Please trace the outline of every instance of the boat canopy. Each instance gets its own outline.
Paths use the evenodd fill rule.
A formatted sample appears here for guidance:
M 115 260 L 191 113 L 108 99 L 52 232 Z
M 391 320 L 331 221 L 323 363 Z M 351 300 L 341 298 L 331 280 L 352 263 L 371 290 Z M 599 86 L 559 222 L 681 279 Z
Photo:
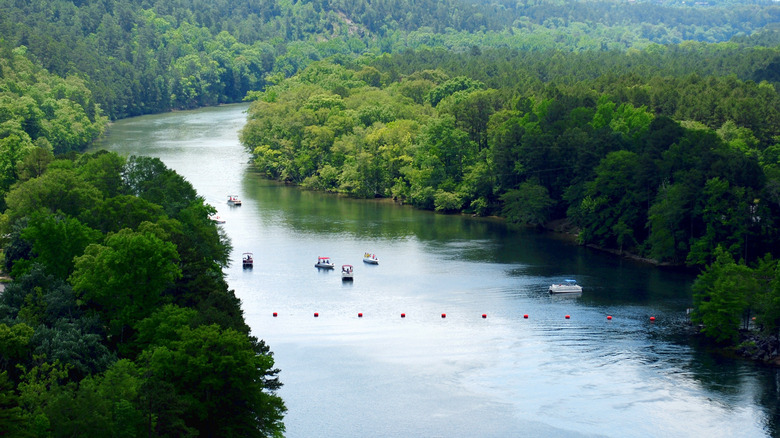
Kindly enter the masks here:
M 567 283 L 571 284 L 575 284 L 576 282 L 576 280 L 570 279 L 565 279 L 564 281 Z

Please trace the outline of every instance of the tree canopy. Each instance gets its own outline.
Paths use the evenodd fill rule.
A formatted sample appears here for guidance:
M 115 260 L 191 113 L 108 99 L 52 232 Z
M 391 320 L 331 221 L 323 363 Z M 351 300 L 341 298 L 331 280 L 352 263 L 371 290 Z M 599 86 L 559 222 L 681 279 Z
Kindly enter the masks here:
M 238 300 L 226 284 L 222 269 L 227 263 L 231 244 L 208 217 L 213 211 L 184 179 L 155 159 L 132 157 L 125 159 L 111 153 L 100 153 L 54 159 L 10 188 L 0 226 L 7 239 L 4 250 L 6 271 L 14 276 L 0 296 L 0 427 L 7 436 L 70 436 L 88 431 L 104 431 L 111 436 L 279 436 L 283 430 L 284 402 L 275 394 L 280 385 L 269 347 L 249 334 Z M 163 193 L 175 193 L 182 203 L 170 203 Z

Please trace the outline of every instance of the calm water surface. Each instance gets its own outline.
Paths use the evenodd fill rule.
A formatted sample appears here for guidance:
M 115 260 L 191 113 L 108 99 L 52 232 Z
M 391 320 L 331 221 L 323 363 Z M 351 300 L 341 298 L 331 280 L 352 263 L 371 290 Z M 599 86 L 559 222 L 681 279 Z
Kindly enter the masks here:
M 381 201 L 358 201 L 299 189 L 264 180 L 252 171 L 247 154 L 238 141 L 238 131 L 244 125 L 246 104 L 200 110 L 134 118 L 115 123 L 99 146 L 122 154 L 157 156 L 187 179 L 219 211 L 232 242 L 234 263 L 226 272 L 229 283 L 243 303 L 244 314 L 255 335 L 267 341 L 275 355 L 284 385 L 280 392 L 289 410 L 285 419 L 288 437 L 411 437 L 610 436 L 753 437 L 776 436 L 780 378 L 776 370 L 714 355 L 689 340 L 682 329 L 692 277 L 607 256 L 534 232 L 508 230 L 501 222 L 423 212 Z M 335 263 L 355 265 L 355 283 L 343 284 L 338 271 L 315 270 L 316 256 L 331 256 Z M 547 285 L 565 278 L 576 278 L 586 290 L 581 296 L 549 296 Z M 255 253 L 255 269 L 241 269 L 240 253 Z M 363 265 L 362 254 L 368 250 L 380 258 L 379 266 Z M 243 207 L 228 207 L 225 201 L 230 193 L 242 197 Z

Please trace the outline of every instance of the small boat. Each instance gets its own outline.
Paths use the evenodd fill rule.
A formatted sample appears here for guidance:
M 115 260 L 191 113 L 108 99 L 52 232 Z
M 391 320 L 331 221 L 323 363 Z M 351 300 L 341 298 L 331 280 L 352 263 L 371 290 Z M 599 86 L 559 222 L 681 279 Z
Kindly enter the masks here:
M 229 205 L 236 206 L 241 206 L 242 202 L 238 196 L 234 195 L 229 195 L 228 198 L 227 202 Z
M 242 258 L 242 264 L 244 268 L 252 268 L 253 266 L 253 254 L 250 252 L 244 252 Z
M 330 259 L 329 257 L 318 257 L 317 264 L 316 262 L 315 267 L 323 269 L 334 269 L 335 265 Z
M 353 266 L 351 265 L 342 265 L 342 272 L 341 270 L 342 281 L 353 281 Z
M 209 219 L 218 224 L 223 224 L 227 222 L 219 216 L 217 215 L 212 215 L 208 217 L 210 218 Z
M 365 252 L 363 258 L 363 262 L 366 263 L 371 264 L 378 265 L 378 259 L 375 254 L 371 254 L 367 252 Z
M 564 283 L 558 284 L 553 284 L 549 287 L 548 291 L 551 293 L 582 293 L 582 287 L 577 284 L 576 280 L 566 279 Z

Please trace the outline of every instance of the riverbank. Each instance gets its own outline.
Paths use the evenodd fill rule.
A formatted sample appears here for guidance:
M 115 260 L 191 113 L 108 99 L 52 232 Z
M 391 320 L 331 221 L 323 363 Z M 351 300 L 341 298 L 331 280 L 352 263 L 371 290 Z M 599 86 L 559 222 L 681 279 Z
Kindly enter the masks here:
M 661 267 L 668 267 L 681 268 L 682 266 L 659 261 L 655 259 L 644 257 L 628 251 L 608 248 L 593 244 L 586 244 L 585 246 L 592 249 L 643 263 Z M 567 219 L 557 219 L 559 220 L 549 221 L 542 226 L 547 231 L 558 234 L 564 238 L 574 243 L 578 243 L 579 228 L 574 225 Z
M 764 363 L 768 365 L 780 366 L 780 339 L 777 335 L 771 336 L 764 336 L 748 331 L 740 334 L 740 342 L 738 346 L 734 348 L 734 352 L 741 357 Z

